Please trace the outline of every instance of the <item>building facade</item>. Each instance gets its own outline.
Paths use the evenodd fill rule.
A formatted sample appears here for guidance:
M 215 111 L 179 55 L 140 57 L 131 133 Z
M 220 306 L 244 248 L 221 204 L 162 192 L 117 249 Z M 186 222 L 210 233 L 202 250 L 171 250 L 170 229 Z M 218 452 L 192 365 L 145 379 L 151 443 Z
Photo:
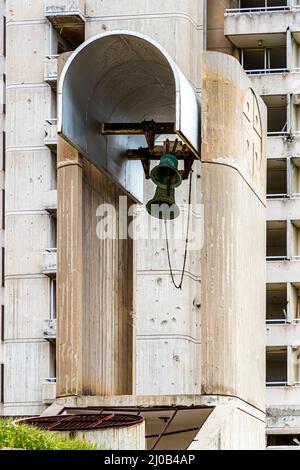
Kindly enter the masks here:
M 267 313 L 266 319 L 267 339 L 266 359 L 267 373 L 267 440 L 269 446 L 297 445 L 299 434 L 299 362 L 298 358 L 300 333 L 299 326 L 299 282 L 300 274 L 298 244 L 299 240 L 299 108 L 298 102 L 299 84 L 299 32 L 298 17 L 300 13 L 300 6 L 298 1 L 275 1 L 243 0 L 224 2 L 223 6 L 218 2 L 208 2 L 208 48 L 225 52 L 233 55 L 240 61 L 251 80 L 254 87 L 262 97 L 268 108 L 267 181 L 267 282 L 266 291 Z
M 233 56 L 241 63 L 253 85 L 266 104 L 268 113 L 267 242 L 267 352 L 267 432 L 269 445 L 293 445 L 300 432 L 300 400 L 297 355 L 300 346 L 299 297 L 300 280 L 299 253 L 300 207 L 298 203 L 299 188 L 298 109 L 300 101 L 298 51 L 300 5 L 286 1 L 200 1 L 131 2 L 84 0 L 32 0 L 25 3 L 7 0 L 1 2 L 3 22 L 1 71 L 6 90 L 1 120 L 3 161 L 1 174 L 2 214 L 1 244 L 2 248 L 2 297 L 0 352 L 1 374 L 1 410 L 4 415 L 17 416 L 41 415 L 52 404 L 59 406 L 63 393 L 57 395 L 56 292 L 62 297 L 62 283 L 56 287 L 57 259 L 57 232 L 61 244 L 62 229 L 57 227 L 57 175 L 58 151 L 57 126 L 57 101 L 58 79 L 63 66 L 62 55 L 66 57 L 85 42 L 101 34 L 116 31 L 134 31 L 150 37 L 166 50 L 210 110 L 215 102 L 209 84 L 218 78 L 218 88 L 223 100 L 242 105 L 233 94 L 229 94 L 225 83 L 238 81 L 242 95 L 249 85 L 235 60 L 201 59 L 203 51 L 217 51 Z M 247 205 L 248 215 L 244 217 L 243 207 L 238 207 L 226 229 L 237 237 L 241 262 L 247 264 L 254 238 L 259 249 L 243 279 L 237 273 L 243 266 L 220 265 L 207 254 L 208 264 L 202 264 L 199 250 L 189 253 L 183 293 L 171 287 L 164 242 L 143 241 L 136 244 L 136 297 L 133 311 L 135 371 L 133 375 L 134 393 L 148 407 L 156 404 L 191 403 L 198 396 L 198 406 L 216 407 L 212 416 L 216 423 L 231 422 L 235 429 L 248 428 L 254 437 L 244 436 L 239 444 L 224 433 L 224 447 L 262 448 L 264 421 L 264 399 L 259 380 L 264 376 L 263 320 L 264 308 L 260 290 L 248 284 L 252 269 L 258 269 L 257 283 L 263 280 L 260 255 L 263 242 L 259 235 L 251 237 L 239 231 L 240 221 L 248 228 L 249 219 L 257 218 L 258 224 L 262 221 L 264 200 L 261 163 L 263 148 L 244 179 L 256 198 Z M 194 162 L 193 194 L 195 206 L 201 202 L 201 191 L 215 198 L 225 214 L 228 207 L 214 192 L 214 177 L 226 193 L 227 185 L 240 191 L 232 200 L 250 197 L 245 187 L 231 175 L 219 175 L 220 155 L 235 155 L 236 149 L 224 138 L 228 148 L 213 144 L 215 137 L 206 128 L 203 132 L 202 164 Z M 258 336 L 256 353 L 248 342 L 247 334 L 233 312 L 238 311 L 250 320 L 253 310 L 260 310 L 259 315 L 247 323 L 250 332 Z M 116 408 L 117 404 L 134 408 L 138 400 L 98 400 L 94 398 L 80 403 Z M 208 420 L 204 435 L 198 438 L 204 446 L 217 448 L 217 433 L 212 440 L 214 425 Z M 255 146 L 263 131 L 249 119 L 251 126 L 249 144 Z M 234 257 L 230 239 L 219 240 L 213 245 Z M 206 226 L 222 225 L 222 219 L 214 220 L 215 206 L 211 205 Z M 108 384 L 113 395 L 129 395 L 120 384 Z M 172 259 L 174 271 L 179 276 L 183 258 L 180 254 Z M 147 181 L 144 192 L 144 202 L 153 196 L 153 185 Z M 179 203 L 186 201 L 188 190 L 184 184 L 177 194 Z M 234 117 L 230 115 L 227 129 L 237 140 Z M 232 158 L 231 166 L 243 175 L 243 165 Z M 261 104 L 250 95 L 249 102 L 261 110 Z M 226 282 L 217 276 L 216 269 L 227 274 Z M 105 324 L 113 339 L 114 329 L 107 319 Z M 217 114 L 212 115 L 221 130 L 222 123 Z M 239 287 L 228 294 L 231 281 Z M 236 411 L 240 406 L 246 417 L 241 418 Z M 215 322 L 211 320 L 211 312 L 219 312 Z M 243 308 L 243 300 L 249 299 L 248 311 Z M 214 295 L 206 296 L 216 282 Z M 212 337 L 218 341 L 212 354 Z M 66 337 L 71 328 L 66 319 Z M 222 297 L 222 305 L 211 300 Z M 201 423 L 208 417 L 201 411 Z M 108 346 L 113 350 L 117 338 Z M 222 316 L 222 308 L 231 314 Z M 117 366 L 108 361 L 110 370 Z M 172 253 L 183 251 L 176 246 Z M 97 395 L 108 395 L 103 390 Z M 214 238 L 209 230 L 206 235 Z

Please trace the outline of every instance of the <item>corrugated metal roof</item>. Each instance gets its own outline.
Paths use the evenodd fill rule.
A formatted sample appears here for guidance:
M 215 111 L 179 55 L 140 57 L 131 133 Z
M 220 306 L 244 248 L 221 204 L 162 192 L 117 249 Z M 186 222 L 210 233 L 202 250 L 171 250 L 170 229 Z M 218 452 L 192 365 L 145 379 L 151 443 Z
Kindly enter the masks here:
M 126 427 L 138 424 L 144 421 L 143 417 L 132 415 L 110 414 L 99 414 L 97 415 L 65 415 L 46 417 L 32 418 L 24 420 L 25 424 L 33 425 L 46 430 L 57 431 L 79 431 L 121 427 Z

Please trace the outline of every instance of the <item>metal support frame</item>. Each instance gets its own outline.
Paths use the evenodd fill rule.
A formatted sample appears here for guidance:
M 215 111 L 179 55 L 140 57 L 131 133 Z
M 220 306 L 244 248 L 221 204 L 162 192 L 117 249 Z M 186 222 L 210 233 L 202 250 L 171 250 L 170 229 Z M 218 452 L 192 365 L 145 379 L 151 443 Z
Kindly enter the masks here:
M 163 145 L 159 146 L 155 146 L 155 135 L 175 135 L 174 123 L 168 122 L 157 123 L 153 121 L 144 121 L 140 123 L 101 123 L 101 135 L 144 135 L 147 142 L 148 147 L 141 147 L 137 149 L 129 149 L 126 153 L 128 160 L 140 160 L 143 166 L 146 179 L 150 179 L 150 162 L 153 160 L 158 160 L 166 153 L 170 152 L 175 154 L 178 160 L 184 160 L 184 170 L 181 172 L 183 181 L 184 180 L 188 179 L 193 163 L 196 158 L 194 154 L 187 145 L 176 139 L 172 142 L 167 138 Z

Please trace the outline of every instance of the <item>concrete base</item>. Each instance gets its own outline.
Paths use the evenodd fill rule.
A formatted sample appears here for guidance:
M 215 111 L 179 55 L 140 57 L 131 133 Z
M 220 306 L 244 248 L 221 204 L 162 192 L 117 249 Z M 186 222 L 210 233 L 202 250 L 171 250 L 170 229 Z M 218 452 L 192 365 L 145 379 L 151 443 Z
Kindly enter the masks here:
M 199 427 L 199 432 L 195 431 L 189 443 L 177 440 L 176 444 L 166 440 L 161 442 L 155 450 L 253 450 L 265 448 L 265 414 L 261 411 L 236 397 L 198 395 L 176 395 L 172 396 L 116 396 L 112 397 L 88 396 L 58 398 L 42 415 L 49 416 L 64 413 L 82 413 L 100 410 L 120 412 L 131 412 L 135 410 L 145 417 L 147 434 L 147 426 L 150 426 L 156 413 L 162 416 L 167 415 L 177 409 L 181 412 L 194 413 L 190 410 L 197 409 L 198 418 L 194 418 L 195 422 L 192 428 Z M 152 441 L 147 441 L 145 447 L 151 448 Z M 149 413 L 153 413 L 149 419 L 147 424 Z M 171 445 L 179 446 L 174 449 Z M 122 446 L 119 450 L 124 450 Z

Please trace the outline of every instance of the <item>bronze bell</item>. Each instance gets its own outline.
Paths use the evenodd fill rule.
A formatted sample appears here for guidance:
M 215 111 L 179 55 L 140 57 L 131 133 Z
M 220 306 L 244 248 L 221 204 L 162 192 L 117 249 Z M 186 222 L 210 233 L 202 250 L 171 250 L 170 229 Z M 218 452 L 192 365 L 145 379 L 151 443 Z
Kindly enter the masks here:
M 179 216 L 180 212 L 179 208 L 176 204 L 175 199 L 175 190 L 172 188 L 168 189 L 164 189 L 157 187 L 154 197 L 147 203 L 146 207 L 148 214 L 158 219 L 163 220 L 173 220 Z
M 167 153 L 161 157 L 159 165 L 153 168 L 150 176 L 153 182 L 159 187 L 163 189 L 167 189 L 169 188 L 173 189 L 181 185 L 182 181 L 182 177 L 178 170 L 178 160 L 175 154 L 171 153 Z

